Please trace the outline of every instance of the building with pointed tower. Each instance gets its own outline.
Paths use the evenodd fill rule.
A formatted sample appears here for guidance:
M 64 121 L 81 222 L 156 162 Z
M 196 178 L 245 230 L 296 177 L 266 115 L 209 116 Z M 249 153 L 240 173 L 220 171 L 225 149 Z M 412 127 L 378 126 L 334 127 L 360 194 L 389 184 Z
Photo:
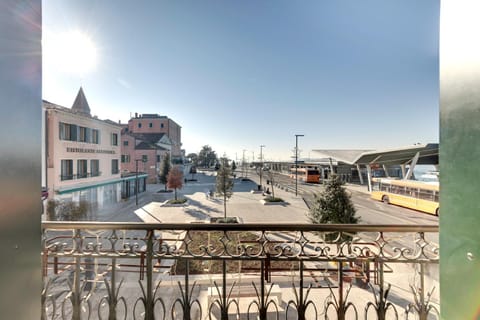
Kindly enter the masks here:
M 49 199 L 63 203 L 72 202 L 88 206 L 94 212 L 108 205 L 120 201 L 128 192 L 124 189 L 133 185 L 127 178 L 122 178 L 120 171 L 121 149 L 120 143 L 121 131 L 121 125 L 109 120 L 101 120 L 91 114 L 91 110 L 82 88 L 80 88 L 71 108 L 65 107 L 43 100 L 43 139 L 44 143 L 43 152 L 43 183 L 49 190 Z M 140 175 L 139 191 L 145 190 L 146 175 Z

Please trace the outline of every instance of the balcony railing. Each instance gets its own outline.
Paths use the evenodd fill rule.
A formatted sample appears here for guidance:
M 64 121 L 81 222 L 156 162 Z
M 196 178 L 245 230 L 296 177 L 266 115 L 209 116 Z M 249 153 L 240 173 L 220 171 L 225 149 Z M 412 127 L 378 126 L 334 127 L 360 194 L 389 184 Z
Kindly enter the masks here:
M 125 223 L 74 223 L 56 222 L 43 224 L 43 259 L 44 289 L 42 295 L 42 319 L 303 319 L 435 319 L 438 315 L 439 304 L 435 288 L 438 278 L 438 226 L 247 224 L 161 224 Z
M 95 172 L 87 173 L 81 173 L 69 175 L 60 175 L 60 177 L 61 181 L 70 180 L 82 179 L 87 178 L 101 176 L 101 172 L 99 171 Z
M 61 182 L 62 181 L 69 180 L 73 180 L 76 176 L 72 174 L 68 174 L 64 175 L 60 175 Z

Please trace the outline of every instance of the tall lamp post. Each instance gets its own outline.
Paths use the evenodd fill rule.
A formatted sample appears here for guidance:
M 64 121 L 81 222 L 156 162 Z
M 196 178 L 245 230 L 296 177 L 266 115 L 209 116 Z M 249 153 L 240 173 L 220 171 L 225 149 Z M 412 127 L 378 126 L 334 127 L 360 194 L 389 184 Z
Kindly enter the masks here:
M 296 143 L 295 148 L 295 194 L 297 197 L 298 193 L 298 137 L 304 137 L 304 135 L 300 134 L 295 134 Z
M 266 146 L 264 145 L 260 145 L 260 187 L 263 191 L 262 183 L 262 179 L 263 163 L 263 158 L 262 149 Z
M 138 162 L 140 161 L 144 163 L 146 162 L 145 159 L 135 159 L 136 169 L 135 189 L 135 202 L 137 207 L 138 205 L 138 191 L 139 187 L 138 178 Z

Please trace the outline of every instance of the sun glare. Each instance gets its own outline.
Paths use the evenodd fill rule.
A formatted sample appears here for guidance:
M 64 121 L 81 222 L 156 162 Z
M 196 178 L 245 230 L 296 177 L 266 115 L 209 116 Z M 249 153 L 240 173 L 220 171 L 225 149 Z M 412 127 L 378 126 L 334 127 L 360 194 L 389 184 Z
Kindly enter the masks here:
M 44 57 L 50 66 L 62 72 L 79 75 L 83 76 L 95 70 L 97 59 L 97 50 L 91 38 L 85 33 L 75 30 L 77 31 L 70 31 L 57 34 L 46 34 L 44 40 Z
M 441 6 L 440 29 L 440 40 L 441 64 L 445 66 L 452 67 L 469 72 L 479 64 L 480 44 L 477 39 L 480 26 L 480 21 L 476 16 L 480 10 L 480 3 L 474 0 L 468 1 L 463 1 L 460 6 L 456 0 L 451 0 L 447 1 L 442 1 Z

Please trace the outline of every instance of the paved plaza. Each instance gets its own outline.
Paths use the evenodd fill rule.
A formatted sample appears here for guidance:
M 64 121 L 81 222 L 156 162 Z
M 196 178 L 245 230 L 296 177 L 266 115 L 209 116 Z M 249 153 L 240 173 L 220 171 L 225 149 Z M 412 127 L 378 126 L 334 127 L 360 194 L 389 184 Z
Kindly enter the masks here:
M 164 205 L 165 201 L 174 197 L 174 193 L 157 193 L 152 195 L 153 201 L 136 210 L 135 213 L 142 221 L 150 223 L 160 222 L 167 223 L 183 223 L 203 221 L 207 222 L 211 217 L 224 217 L 224 207 L 223 198 L 219 196 L 207 197 L 207 192 L 215 188 L 215 177 L 210 175 L 197 174 L 197 182 L 188 182 L 184 188 L 178 191 L 179 197 L 184 197 L 188 199 L 187 205 L 174 207 Z M 260 201 L 265 197 L 260 193 L 251 193 L 256 188 L 256 184 L 250 180 L 244 181 L 235 178 L 234 192 L 231 198 L 227 200 L 227 217 L 239 217 L 245 223 L 267 223 L 272 222 L 305 223 L 309 222 L 307 215 L 308 209 L 302 198 L 286 191 L 275 188 L 275 196 L 285 200 L 285 204 L 264 205 Z

